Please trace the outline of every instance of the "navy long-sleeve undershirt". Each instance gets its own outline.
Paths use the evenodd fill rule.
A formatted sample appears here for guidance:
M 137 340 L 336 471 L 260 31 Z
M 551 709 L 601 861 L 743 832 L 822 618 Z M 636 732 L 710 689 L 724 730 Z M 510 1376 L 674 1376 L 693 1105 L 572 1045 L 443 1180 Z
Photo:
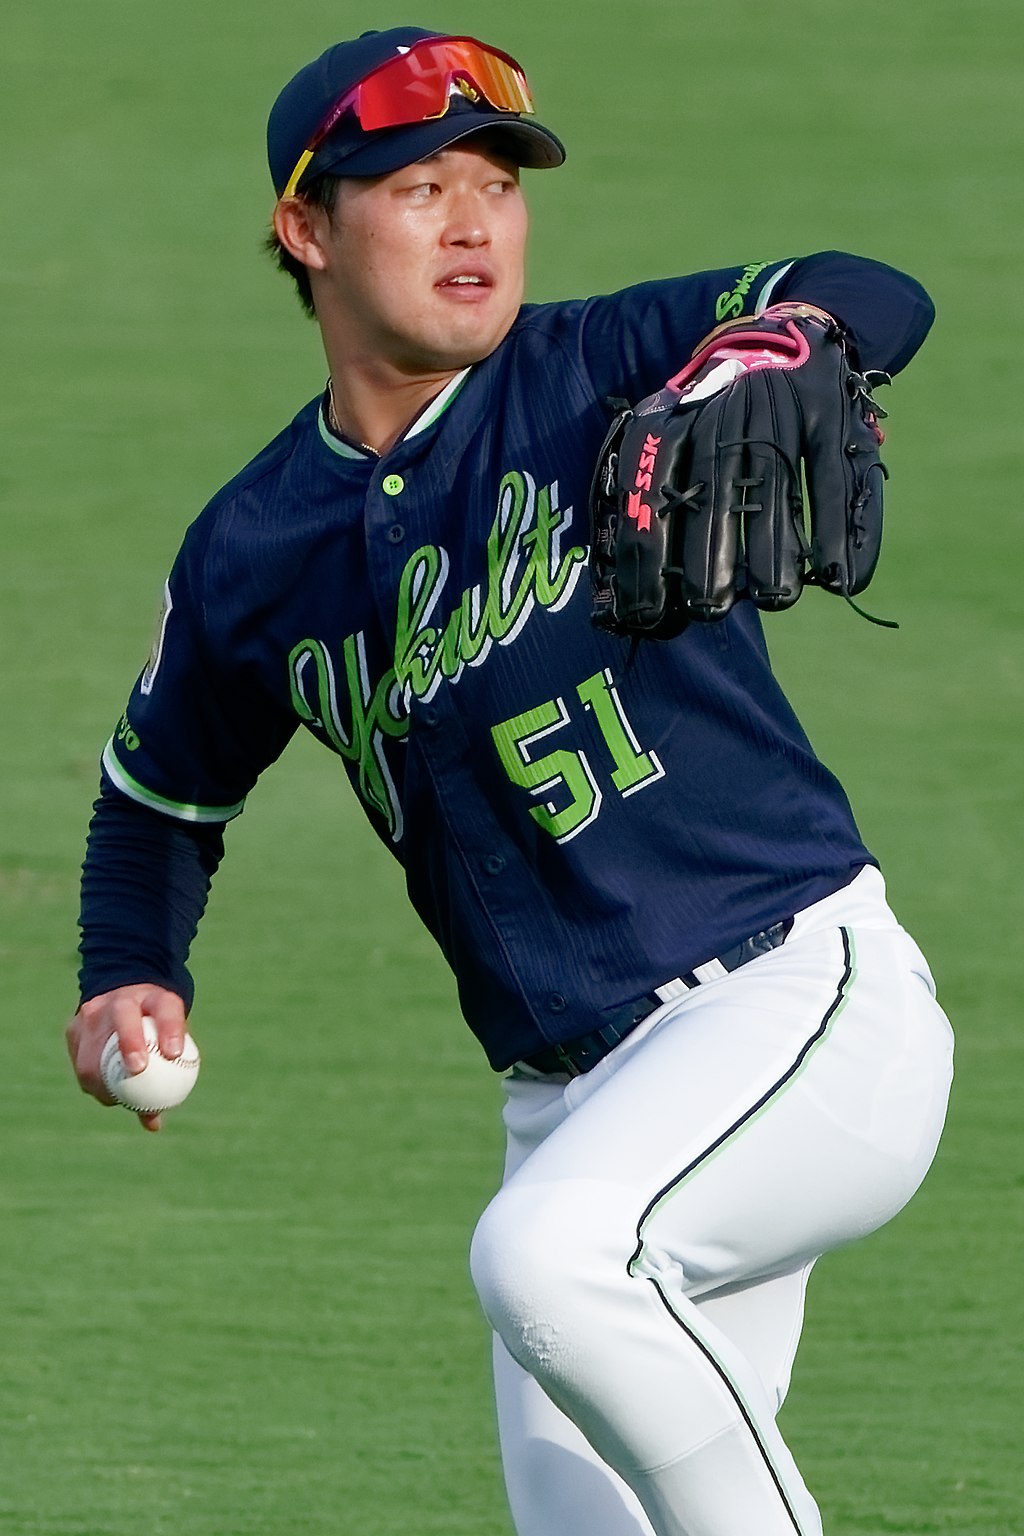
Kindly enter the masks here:
M 104 779 L 89 831 L 81 891 L 81 1001 L 131 983 L 153 983 L 178 993 L 190 1008 L 194 985 L 185 964 L 224 848 L 222 824 L 195 825 L 164 816 L 125 797 Z

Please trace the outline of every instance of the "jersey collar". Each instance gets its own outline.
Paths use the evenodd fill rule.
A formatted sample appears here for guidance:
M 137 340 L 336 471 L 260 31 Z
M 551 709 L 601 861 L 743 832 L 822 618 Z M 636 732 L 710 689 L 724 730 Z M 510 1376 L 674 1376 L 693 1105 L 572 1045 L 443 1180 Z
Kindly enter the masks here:
M 455 398 L 471 372 L 471 367 L 467 367 L 453 377 L 445 387 L 428 404 L 414 420 L 397 441 L 405 442 L 417 436 L 435 423 Z M 332 451 L 340 457 L 351 460 L 373 462 L 377 457 L 334 431 L 328 420 L 328 395 L 326 390 L 316 417 L 322 439 Z

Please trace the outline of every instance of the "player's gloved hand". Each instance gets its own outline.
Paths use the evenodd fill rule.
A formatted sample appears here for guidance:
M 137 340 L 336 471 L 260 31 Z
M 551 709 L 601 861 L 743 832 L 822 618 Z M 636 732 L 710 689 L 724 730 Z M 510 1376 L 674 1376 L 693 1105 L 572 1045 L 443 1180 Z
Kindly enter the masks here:
M 856 371 L 847 334 L 828 314 L 807 304 L 779 303 L 753 319 L 729 322 L 704 339 L 687 365 L 657 394 L 618 415 L 602 450 L 592 490 L 593 621 L 599 627 L 624 635 L 673 638 L 692 621 L 721 620 L 743 591 L 762 609 L 781 610 L 797 600 L 805 584 L 815 584 L 849 599 L 868 585 L 878 560 L 882 527 L 881 410 L 871 397 L 871 387 L 889 376 Z M 809 526 L 805 520 L 804 481 L 806 477 Z
M 152 984 L 132 984 L 94 997 L 82 1004 L 66 1029 L 66 1042 L 73 1068 L 83 1092 L 90 1094 L 106 1106 L 117 1103 L 107 1090 L 100 1073 L 100 1056 L 109 1037 L 116 1032 L 126 1066 L 133 1075 L 145 1068 L 148 1059 L 142 1024 L 143 1015 L 153 1019 L 156 1026 L 161 1053 L 174 1059 L 182 1054 L 186 1029 L 184 1002 L 176 993 Z M 158 1131 L 162 1123 L 160 1114 L 139 1113 L 138 1118 L 145 1130 Z

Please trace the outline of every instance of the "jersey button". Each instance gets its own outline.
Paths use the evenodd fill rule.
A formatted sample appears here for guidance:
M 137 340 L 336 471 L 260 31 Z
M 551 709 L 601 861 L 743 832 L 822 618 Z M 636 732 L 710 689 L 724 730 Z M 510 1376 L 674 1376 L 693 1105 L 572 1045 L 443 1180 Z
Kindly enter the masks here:
M 490 854 L 485 857 L 483 861 L 483 866 L 486 873 L 493 876 L 499 874 L 504 870 L 506 862 L 504 858 L 498 854 Z
M 394 545 L 400 544 L 404 540 L 405 534 L 404 526 L 396 523 L 387 529 L 386 536 L 388 542 Z
M 560 1013 L 564 1011 L 567 1005 L 563 995 L 556 992 L 549 995 L 547 1002 L 548 1009 L 553 1013 Z
M 438 710 L 431 706 L 425 706 L 419 713 L 419 719 L 422 724 L 427 727 L 433 727 L 437 725 L 439 718 Z
M 398 474 L 388 474 L 382 481 L 382 488 L 385 494 L 391 497 L 396 497 L 401 494 L 405 487 L 405 482 L 402 476 Z

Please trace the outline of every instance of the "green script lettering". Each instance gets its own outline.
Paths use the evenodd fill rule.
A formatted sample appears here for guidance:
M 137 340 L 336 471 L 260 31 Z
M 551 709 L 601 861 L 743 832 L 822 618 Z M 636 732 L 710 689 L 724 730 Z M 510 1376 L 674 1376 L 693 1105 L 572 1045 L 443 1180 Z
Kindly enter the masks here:
M 730 318 L 737 318 L 743 313 L 745 298 L 755 278 L 769 265 L 763 262 L 745 266 L 734 288 L 719 295 L 716 301 L 715 313 L 718 323 Z
M 412 554 L 403 569 L 398 590 L 393 664 L 372 687 L 367 676 L 364 634 L 349 635 L 343 643 L 342 667 L 350 714 L 347 724 L 341 719 L 334 663 L 323 641 L 306 638 L 293 648 L 288 659 L 292 705 L 302 721 L 323 731 L 332 747 L 346 760 L 358 764 L 358 788 L 365 802 L 384 816 L 394 841 L 401 837 L 401 813 L 383 752 L 384 737 L 400 738 L 409 732 L 408 706 L 412 699 L 428 700 L 444 680 L 456 684 L 465 666 L 483 662 L 492 643 L 512 644 L 537 606 L 554 612 L 569 600 L 586 561 L 587 549 L 575 545 L 562 554 L 561 535 L 571 522 L 572 508 L 558 509 L 556 483 L 538 490 L 530 475 L 511 470 L 500 483 L 496 515 L 487 539 L 487 581 L 464 591 L 442 628 L 435 620 L 451 564 L 444 548 L 426 544 Z

